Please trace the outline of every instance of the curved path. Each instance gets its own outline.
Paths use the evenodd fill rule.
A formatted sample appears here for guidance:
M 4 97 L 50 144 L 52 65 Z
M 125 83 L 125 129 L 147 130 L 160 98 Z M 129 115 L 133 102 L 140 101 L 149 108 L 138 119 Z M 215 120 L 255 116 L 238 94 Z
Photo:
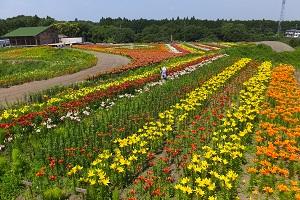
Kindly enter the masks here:
M 77 72 L 77 73 L 65 75 L 45 80 L 35 81 L 14 86 L 7 88 L 0 88 L 0 105 L 4 106 L 7 104 L 11 104 L 20 101 L 24 101 L 27 94 L 39 92 L 50 88 L 56 86 L 65 86 L 73 84 L 77 82 L 83 81 L 100 73 L 108 72 L 114 69 L 122 66 L 128 64 L 131 60 L 128 58 L 123 56 L 103 53 L 90 51 L 84 51 L 95 55 L 98 59 L 96 66 Z
M 294 51 L 295 49 L 288 45 L 282 42 L 276 41 L 261 41 L 263 42 L 258 42 L 255 44 L 264 44 L 271 47 L 275 52 L 281 52 L 290 51 Z

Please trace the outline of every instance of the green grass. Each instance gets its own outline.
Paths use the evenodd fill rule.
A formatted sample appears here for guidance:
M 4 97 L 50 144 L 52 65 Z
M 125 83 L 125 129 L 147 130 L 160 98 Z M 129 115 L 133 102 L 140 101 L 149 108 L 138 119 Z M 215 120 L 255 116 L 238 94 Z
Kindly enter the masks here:
M 250 45 L 246 46 L 242 46 L 234 47 L 222 50 L 222 52 L 234 57 L 247 57 L 255 59 L 259 61 L 264 61 L 269 60 L 270 62 L 271 60 L 274 65 L 283 64 L 290 64 L 292 65 L 299 70 L 300 70 L 300 48 L 295 48 L 297 49 L 293 52 L 287 52 L 277 53 L 273 51 L 270 47 L 263 45 Z
M 36 80 L 40 80 L 47 79 L 61 75 L 74 73 L 79 71 L 83 69 L 91 67 L 96 64 L 97 58 L 93 55 L 83 52 L 73 50 L 69 49 L 58 49 L 47 47 L 38 47 L 34 48 L 23 48 L 1 49 L 0 52 L 0 87 L 6 87 Z

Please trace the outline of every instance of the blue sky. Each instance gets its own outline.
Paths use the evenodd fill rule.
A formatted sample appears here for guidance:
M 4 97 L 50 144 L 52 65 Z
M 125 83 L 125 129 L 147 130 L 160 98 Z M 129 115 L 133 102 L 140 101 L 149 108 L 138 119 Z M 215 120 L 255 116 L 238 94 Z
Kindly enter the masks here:
M 132 19 L 136 18 L 159 19 L 165 18 L 193 16 L 202 19 L 252 19 L 266 19 L 279 20 L 280 10 L 282 0 L 0 0 L 1 9 L 0 14 L 0 18 L 4 19 L 8 17 L 19 15 L 36 15 L 43 17 L 50 16 L 60 20 L 74 20 L 75 18 L 87 20 L 97 21 L 102 17 L 124 17 Z M 300 20 L 300 0 L 287 0 L 285 19 L 290 20 Z

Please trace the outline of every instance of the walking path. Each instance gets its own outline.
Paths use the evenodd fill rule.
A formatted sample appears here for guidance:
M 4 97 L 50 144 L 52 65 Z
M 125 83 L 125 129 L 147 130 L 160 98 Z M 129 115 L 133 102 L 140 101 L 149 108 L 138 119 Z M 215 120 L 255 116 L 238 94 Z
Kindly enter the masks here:
M 258 42 L 255 44 L 264 44 L 271 47 L 274 51 L 279 52 L 292 51 L 296 50 L 295 49 L 288 45 L 282 42 L 276 41 L 261 41 L 263 42 Z
M 88 51 L 88 53 L 91 53 L 97 57 L 98 59 L 96 66 L 89 68 L 73 74 L 64 75 L 46 80 L 35 81 L 14 86 L 7 88 L 0 88 L 0 105 L 6 105 L 7 103 L 11 104 L 16 102 L 25 100 L 25 96 L 29 94 L 39 92 L 51 88 L 55 86 L 65 86 L 73 84 L 77 82 L 83 81 L 100 73 L 111 71 L 116 68 L 121 67 L 127 64 L 131 61 L 129 58 L 123 56 L 103 53 L 98 52 Z
M 295 75 L 297 80 L 298 80 L 299 86 L 300 84 L 300 70 L 298 69 L 296 69 Z

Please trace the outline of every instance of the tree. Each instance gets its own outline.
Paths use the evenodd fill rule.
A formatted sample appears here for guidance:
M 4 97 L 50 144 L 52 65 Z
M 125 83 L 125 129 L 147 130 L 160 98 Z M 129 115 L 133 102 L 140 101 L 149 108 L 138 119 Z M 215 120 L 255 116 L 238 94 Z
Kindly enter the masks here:
M 204 38 L 204 35 L 207 35 L 208 30 L 206 29 L 208 28 L 204 28 L 199 26 L 193 25 L 188 25 L 190 26 L 186 26 L 184 29 L 185 40 L 188 41 L 192 41 L 201 40 L 199 39 Z
M 57 23 L 53 25 L 56 30 L 61 34 L 67 35 L 69 37 L 80 37 L 82 35 L 82 31 L 79 23 L 75 22 L 67 22 L 63 23 Z
M 134 42 L 134 38 L 135 36 L 134 31 L 128 28 L 120 28 L 112 26 L 98 26 L 91 31 L 92 39 L 93 42 L 103 42 L 120 43 L 124 42 L 126 43 L 130 42 Z
M 139 19 L 130 20 L 125 18 L 101 18 L 100 22 L 83 21 L 79 19 L 69 22 L 60 22 L 48 16 L 45 18 L 41 18 L 37 16 L 27 16 L 21 15 L 0 21 L 0 36 L 15 29 L 20 27 L 37 26 L 45 26 L 54 25 L 60 33 L 73 37 L 81 36 L 86 38 L 87 41 L 100 42 L 106 41 L 119 42 L 169 42 L 171 34 L 174 40 L 183 41 L 206 40 L 215 41 L 219 40 L 232 41 L 249 41 L 274 39 L 277 29 L 277 22 L 269 20 L 251 20 L 247 21 L 235 20 L 227 20 L 219 19 L 215 21 L 211 20 L 201 20 L 194 17 L 188 18 L 188 17 L 172 19 L 155 20 Z M 300 21 L 286 21 L 282 23 L 283 29 L 290 29 L 295 27 L 300 24 Z
M 233 42 L 245 40 L 247 37 L 247 30 L 245 25 L 243 24 L 225 23 L 222 27 L 221 31 L 223 36 L 223 40 L 226 41 L 231 41 Z

